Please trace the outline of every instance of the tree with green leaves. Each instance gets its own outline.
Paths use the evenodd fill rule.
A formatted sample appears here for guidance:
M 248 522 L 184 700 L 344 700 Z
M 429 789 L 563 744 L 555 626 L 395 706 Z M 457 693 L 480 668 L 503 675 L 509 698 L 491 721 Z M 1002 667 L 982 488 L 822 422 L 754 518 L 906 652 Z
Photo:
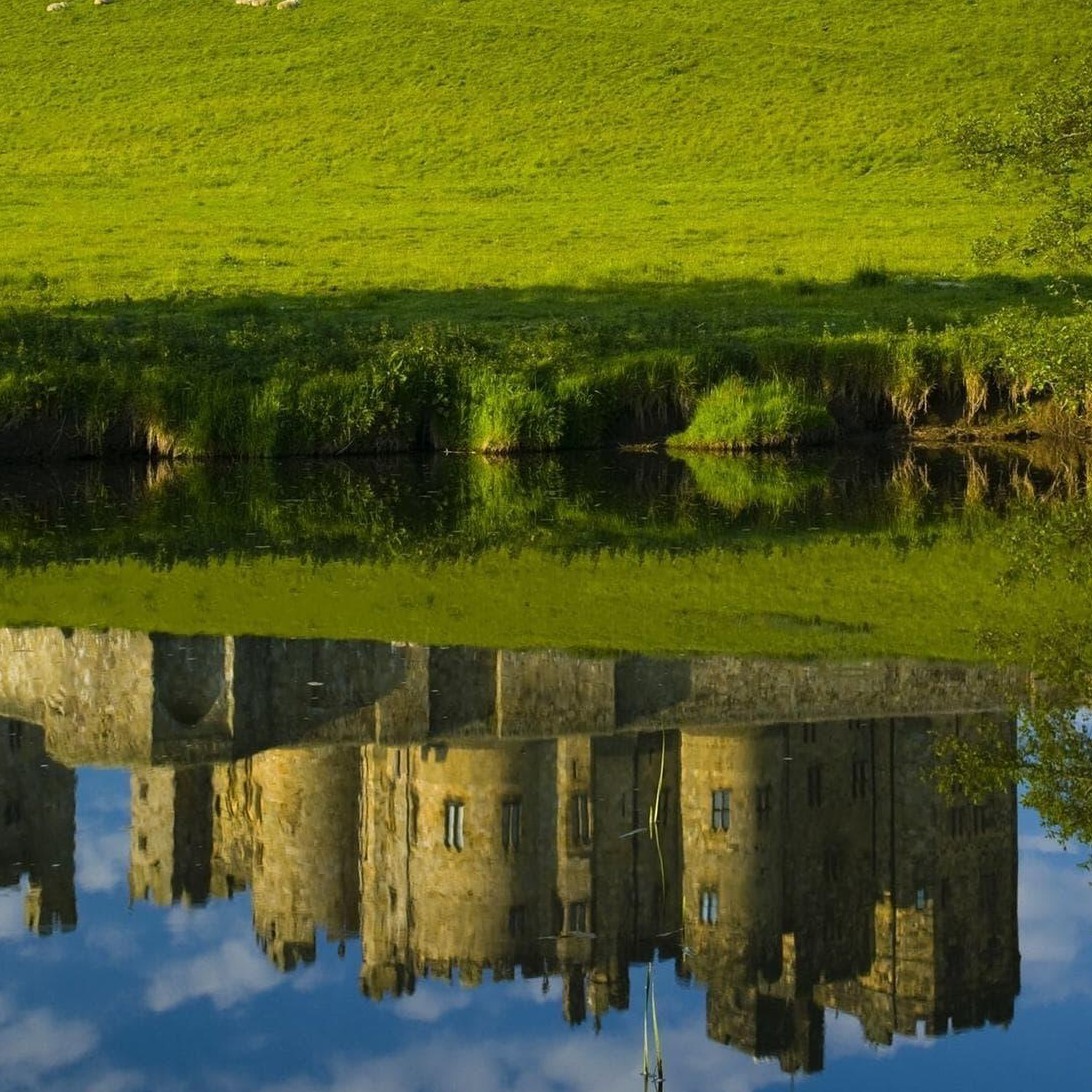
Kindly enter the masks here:
M 1010 255 L 1029 261 L 1044 260 L 1064 269 L 1082 268 L 1092 257 L 1092 60 L 1088 61 L 1073 75 L 1043 88 L 1020 102 L 1009 116 L 978 116 L 963 120 L 949 134 L 964 167 L 975 173 L 984 185 L 1015 186 L 1037 210 L 1023 231 L 1000 229 L 976 245 L 976 254 L 983 261 L 994 261 Z

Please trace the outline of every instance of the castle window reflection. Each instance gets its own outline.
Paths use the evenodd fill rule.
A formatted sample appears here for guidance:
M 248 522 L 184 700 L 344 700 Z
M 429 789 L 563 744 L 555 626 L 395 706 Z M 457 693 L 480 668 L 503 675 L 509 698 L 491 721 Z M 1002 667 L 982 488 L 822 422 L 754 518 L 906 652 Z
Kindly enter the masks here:
M 588 932 L 588 926 L 587 903 L 583 901 L 569 903 L 566 908 L 566 932 L 571 934 Z
M 708 889 L 701 892 L 700 901 L 700 920 L 702 924 L 712 925 L 717 923 L 719 915 L 719 895 L 717 891 Z
M 570 799 L 570 843 L 577 847 L 587 847 L 591 845 L 591 826 L 590 805 L 587 793 L 573 793 Z
M 865 798 L 868 794 L 868 764 L 866 759 L 854 759 L 852 769 L 852 795 L 855 800 Z
M 503 849 L 510 851 L 518 849 L 520 844 L 521 820 L 522 803 L 519 798 L 505 801 L 502 806 L 501 837 Z
M 807 804 L 812 807 L 819 807 L 822 803 L 822 765 L 817 763 L 809 766 L 807 770 Z
M 772 811 L 772 786 L 767 784 L 756 789 L 755 796 L 755 809 L 759 828 L 767 827 Z
M 731 791 L 727 789 L 717 789 L 712 792 L 712 827 L 714 831 L 727 831 L 730 827 L 730 815 Z
M 444 846 L 449 849 L 462 850 L 464 843 L 464 802 L 455 800 L 450 800 L 445 803 L 445 825 Z

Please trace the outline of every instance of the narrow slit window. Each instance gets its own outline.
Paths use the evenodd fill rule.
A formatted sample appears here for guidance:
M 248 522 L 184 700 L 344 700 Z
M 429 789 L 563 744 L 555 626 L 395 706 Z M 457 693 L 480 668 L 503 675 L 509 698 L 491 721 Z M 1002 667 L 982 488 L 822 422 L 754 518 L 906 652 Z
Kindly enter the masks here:
M 763 829 L 768 825 L 772 811 L 772 786 L 768 784 L 756 789 L 755 798 L 755 804 L 758 826 Z
M 591 822 L 590 803 L 587 793 L 573 793 L 570 799 L 570 842 L 573 846 L 582 847 L 591 845 Z
M 503 848 L 507 851 L 513 851 L 519 849 L 521 833 L 521 813 L 522 807 L 520 799 L 513 799 L 504 802 L 502 806 L 502 823 L 501 835 Z
M 702 890 L 700 897 L 700 920 L 702 924 L 712 925 L 717 923 L 719 915 L 719 893 L 713 889 Z
M 445 848 L 462 851 L 464 843 L 464 802 L 450 799 L 445 805 L 445 821 L 444 842 Z
M 852 792 L 854 800 L 866 798 L 868 794 L 868 764 L 866 759 L 855 759 L 852 766 Z
M 572 933 L 588 933 L 587 908 L 587 903 L 582 901 L 569 903 L 567 909 L 567 932 Z

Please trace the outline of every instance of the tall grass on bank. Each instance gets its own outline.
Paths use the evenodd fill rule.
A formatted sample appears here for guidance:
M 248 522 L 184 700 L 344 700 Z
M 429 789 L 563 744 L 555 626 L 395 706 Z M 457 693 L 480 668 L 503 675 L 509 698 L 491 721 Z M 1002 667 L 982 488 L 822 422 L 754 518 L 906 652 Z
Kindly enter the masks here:
M 466 324 L 416 319 L 397 325 L 364 308 L 327 311 L 277 310 L 249 300 L 233 308 L 214 300 L 152 310 L 126 307 L 79 309 L 66 314 L 34 309 L 0 315 L 0 456 L 86 454 L 127 451 L 166 457 L 259 457 L 436 449 L 505 452 L 601 446 L 619 442 L 659 442 L 674 434 L 684 443 L 711 448 L 755 448 L 803 442 L 829 434 L 832 417 L 842 429 L 919 425 L 936 413 L 969 420 L 988 408 L 1019 407 L 1054 395 L 1064 421 L 1080 423 L 1088 411 L 1088 346 L 1092 344 L 1092 314 L 1081 309 L 1051 313 L 1027 305 L 986 311 L 975 321 L 932 328 L 927 312 L 898 326 L 859 318 L 845 330 L 794 323 L 791 316 L 717 311 L 707 293 L 700 313 L 660 300 L 659 307 L 623 318 L 622 303 L 562 318 Z M 829 292 L 830 307 L 853 303 Z M 767 307 L 782 298 L 770 289 Z

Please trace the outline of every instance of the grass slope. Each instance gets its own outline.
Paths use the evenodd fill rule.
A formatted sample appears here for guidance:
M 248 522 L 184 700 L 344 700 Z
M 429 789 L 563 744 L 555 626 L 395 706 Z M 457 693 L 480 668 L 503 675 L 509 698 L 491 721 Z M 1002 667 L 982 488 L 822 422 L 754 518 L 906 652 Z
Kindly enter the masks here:
M 1086 4 L 1076 0 L 990 1 L 737 0 L 714 5 L 696 0 L 564 0 L 543 9 L 490 0 L 376 0 L 368 4 L 308 0 L 294 13 L 235 6 L 230 0 L 125 0 L 99 9 L 82 0 L 51 16 L 39 0 L 19 0 L 7 10 L 0 48 L 0 299 L 20 306 L 201 291 L 321 295 L 374 286 L 444 289 L 480 285 L 524 286 L 810 277 L 839 280 L 867 261 L 909 271 L 966 272 L 969 240 L 1006 208 L 968 193 L 934 134 L 943 116 L 1008 105 L 1041 76 L 1070 68 L 1092 39 Z

